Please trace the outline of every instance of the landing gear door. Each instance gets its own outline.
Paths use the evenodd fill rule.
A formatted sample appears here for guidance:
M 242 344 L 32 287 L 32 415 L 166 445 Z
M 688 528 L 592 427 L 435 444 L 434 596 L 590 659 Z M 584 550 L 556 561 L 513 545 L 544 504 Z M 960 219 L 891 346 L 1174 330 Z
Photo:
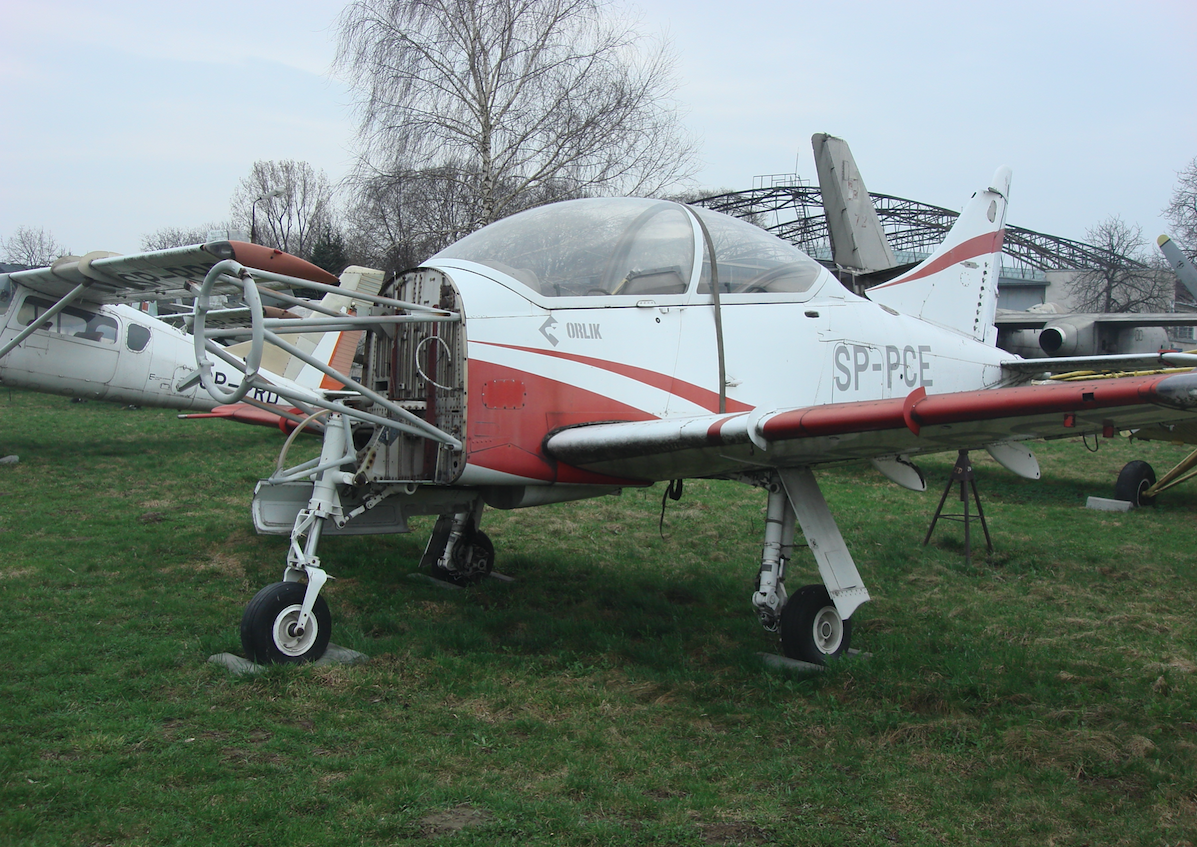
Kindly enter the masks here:
M 467 368 L 466 341 L 461 298 L 450 277 L 433 269 L 416 269 L 394 280 L 394 299 L 462 316 L 460 320 L 443 319 L 433 314 L 422 321 L 415 312 L 411 321 L 397 324 L 393 334 L 380 333 L 372 335 L 363 376 L 365 384 L 403 408 L 464 443 L 466 438 Z M 387 432 L 375 433 L 370 449 L 375 453 L 368 465 L 371 479 L 382 481 L 453 483 L 465 467 L 463 454 L 416 435 Z M 372 411 L 385 415 L 380 406 Z

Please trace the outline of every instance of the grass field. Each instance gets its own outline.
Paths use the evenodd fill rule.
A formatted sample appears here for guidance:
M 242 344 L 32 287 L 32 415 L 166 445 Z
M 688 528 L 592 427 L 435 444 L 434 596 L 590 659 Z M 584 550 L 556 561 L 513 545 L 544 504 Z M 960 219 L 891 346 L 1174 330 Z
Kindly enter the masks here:
M 959 524 L 941 524 L 929 548 L 920 544 L 955 456 L 924 459 L 930 491 L 913 495 L 863 467 L 820 472 L 827 498 L 874 598 L 855 615 L 854 645 L 871 653 L 809 676 L 765 668 L 757 655 L 777 645 L 756 623 L 749 601 L 763 530 L 763 493 L 734 484 L 692 482 L 658 533 L 661 487 L 586 502 L 485 516 L 500 570 L 517 578 L 455 592 L 409 579 L 432 524 L 421 520 L 411 536 L 324 540 L 320 557 L 337 580 L 326 588 L 337 642 L 373 657 L 363 665 L 274 669 L 245 679 L 205 661 L 213 652 L 238 651 L 240 610 L 258 588 L 281 577 L 287 539 L 255 537 L 247 510 L 253 482 L 269 472 L 282 439 L 271 431 L 0 389 L 0 454 L 18 453 L 21 463 L 0 469 L 0 845 L 779 844 L 1191 845 L 1197 838 L 1197 586 L 1193 550 L 1197 487 L 1183 486 L 1162 496 L 1157 507 L 1121 514 L 1083 509 L 1087 495 L 1110 496 L 1117 469 L 1132 458 L 1147 458 L 1162 472 L 1184 454 L 1178 447 L 1112 440 L 1091 454 L 1079 441 L 1034 445 L 1046 478 L 1029 483 L 974 455 L 996 552 L 987 562 L 980 544 L 966 568 Z M 790 587 L 815 580 L 805 551 L 791 568 Z

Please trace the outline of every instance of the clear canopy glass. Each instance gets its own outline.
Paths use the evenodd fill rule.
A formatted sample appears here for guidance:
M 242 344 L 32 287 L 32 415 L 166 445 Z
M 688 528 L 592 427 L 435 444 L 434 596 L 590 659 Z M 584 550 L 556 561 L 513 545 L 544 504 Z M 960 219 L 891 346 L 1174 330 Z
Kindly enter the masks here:
M 605 198 L 568 201 L 531 209 L 489 225 L 437 254 L 434 259 L 462 259 L 489 266 L 544 296 L 668 295 L 685 293 L 694 285 L 700 293 L 710 293 L 712 265 L 708 243 L 714 246 L 719 291 L 731 294 L 801 292 L 809 289 L 824 269 L 794 246 L 747 222 L 711 211 L 666 201 L 631 198 Z M 695 245 L 701 245 L 702 263 L 696 270 Z

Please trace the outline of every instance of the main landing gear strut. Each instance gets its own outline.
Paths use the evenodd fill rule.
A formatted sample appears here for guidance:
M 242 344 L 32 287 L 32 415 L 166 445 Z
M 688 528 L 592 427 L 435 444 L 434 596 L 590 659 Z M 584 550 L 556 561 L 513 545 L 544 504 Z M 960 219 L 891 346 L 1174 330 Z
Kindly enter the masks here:
M 779 632 L 784 654 L 789 658 L 819 664 L 848 650 L 851 638 L 851 615 L 869 596 L 812 472 L 807 468 L 779 470 L 771 474 L 764 485 L 769 495 L 762 558 L 757 587 L 752 600 L 762 624 L 769 630 Z M 823 584 L 806 585 L 789 596 L 784 585 L 784 572 L 792 553 L 795 530 L 799 526 L 816 561 Z
M 421 567 L 429 570 L 434 578 L 458 586 L 463 586 L 477 582 L 491 573 L 494 561 L 494 547 L 488 536 L 478 528 L 479 521 L 484 504 L 479 499 L 473 511 L 439 516 L 421 562 Z

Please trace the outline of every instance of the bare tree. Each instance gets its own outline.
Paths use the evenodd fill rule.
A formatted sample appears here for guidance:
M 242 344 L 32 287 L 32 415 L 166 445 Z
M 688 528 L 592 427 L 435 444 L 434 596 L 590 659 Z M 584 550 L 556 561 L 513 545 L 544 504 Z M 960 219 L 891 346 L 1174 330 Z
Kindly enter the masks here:
M 607 0 L 356 0 L 342 12 L 337 63 L 360 92 L 359 185 L 376 176 L 394 178 L 451 165 L 478 198 L 470 230 L 526 207 L 530 197 L 544 198 L 562 190 L 569 196 L 602 193 L 655 194 L 686 179 L 695 171 L 694 148 L 681 130 L 673 98 L 672 56 L 666 45 L 650 45 L 634 30 L 606 20 Z
M 360 263 L 390 269 L 403 269 L 415 266 L 474 230 L 483 216 L 479 173 L 454 162 L 431 168 L 377 175 L 358 181 L 356 194 L 347 211 L 350 254 Z M 515 211 L 577 196 L 569 187 L 547 181 L 520 194 L 512 193 L 511 209 Z
M 1086 240 L 1103 251 L 1109 259 L 1100 266 L 1080 272 L 1068 285 L 1078 312 L 1120 313 L 1170 310 L 1174 299 L 1175 277 L 1160 267 L 1160 263 L 1146 252 L 1146 245 L 1140 225 L 1130 226 L 1114 215 L 1086 231 Z
M 40 227 L 36 228 L 20 225 L 13 236 L 3 242 L 6 262 L 22 265 L 32 268 L 49 266 L 68 251 L 54 240 L 52 233 Z
M 1174 231 L 1170 234 L 1192 258 L 1197 252 L 1197 157 L 1194 157 L 1178 175 L 1178 181 L 1169 204 L 1163 212 L 1173 225 Z
M 146 251 L 163 250 L 175 247 L 206 243 L 210 240 L 210 234 L 214 232 L 227 232 L 230 228 L 227 223 L 213 223 L 189 228 L 177 227 L 164 227 L 142 237 L 141 242 L 142 249 Z
M 309 256 L 322 232 L 333 223 L 333 189 L 324 170 L 315 170 L 307 161 L 256 161 L 248 177 L 241 180 L 231 200 L 233 225 L 250 233 L 254 241 L 305 258 Z
M 351 254 L 358 263 L 387 269 L 404 269 L 415 266 L 472 230 L 479 215 L 477 204 L 478 197 L 469 178 L 451 165 L 441 167 L 376 175 L 358 182 L 356 193 L 346 212 Z

